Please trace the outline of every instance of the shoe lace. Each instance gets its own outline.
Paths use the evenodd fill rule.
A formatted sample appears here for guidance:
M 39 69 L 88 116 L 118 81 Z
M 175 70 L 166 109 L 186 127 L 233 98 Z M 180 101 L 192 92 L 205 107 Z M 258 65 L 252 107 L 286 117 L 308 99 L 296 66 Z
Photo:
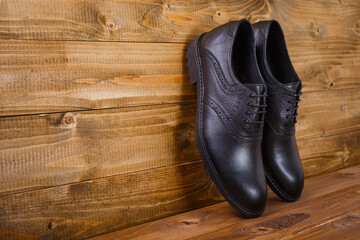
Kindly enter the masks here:
M 257 131 L 262 130 L 262 129 L 264 125 L 264 117 L 266 112 L 265 108 L 267 107 L 266 100 L 267 95 L 266 93 L 264 94 L 249 94 L 250 99 L 251 98 L 260 98 L 258 102 L 262 102 L 265 104 L 254 104 L 249 101 L 248 101 L 247 105 L 255 109 L 252 111 L 247 110 L 245 113 L 248 115 L 258 115 L 258 117 L 251 118 L 251 120 L 246 119 L 242 121 L 245 123 L 250 124 L 251 124 L 251 127 L 244 128 L 244 130 L 253 131 Z M 253 120 L 255 119 L 261 119 L 259 120 Z
M 302 92 L 298 92 L 300 93 L 290 93 L 289 96 L 295 100 L 288 100 L 287 103 L 292 104 L 292 107 L 290 107 L 286 108 L 286 111 L 290 113 L 287 116 L 286 114 L 286 119 L 291 119 L 291 121 L 290 122 L 285 124 L 285 126 L 294 126 L 297 122 L 296 118 L 298 115 L 298 111 L 297 113 L 298 107 L 298 103 L 301 101 L 300 97 L 302 94 Z

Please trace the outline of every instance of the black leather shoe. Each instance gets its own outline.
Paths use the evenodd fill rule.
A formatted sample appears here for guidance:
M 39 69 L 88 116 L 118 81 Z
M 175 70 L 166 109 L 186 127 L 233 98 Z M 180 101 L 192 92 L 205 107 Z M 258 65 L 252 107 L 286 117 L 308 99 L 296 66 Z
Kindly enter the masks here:
M 288 54 L 283 32 L 278 22 L 274 21 L 267 21 L 253 24 L 255 34 L 258 64 L 262 75 L 266 83 L 268 92 L 267 105 L 267 113 L 265 118 L 264 133 L 262 148 L 264 161 L 265 172 L 268 184 L 277 195 L 284 200 L 289 201 L 295 201 L 300 197 L 304 183 L 303 171 L 299 155 L 295 138 L 295 126 L 299 99 L 302 87 L 301 82 L 293 67 Z
M 255 44 L 252 26 L 246 19 L 238 22 L 231 22 L 216 28 L 209 32 L 202 35 L 190 43 L 187 50 L 188 65 L 191 84 L 197 83 L 197 123 L 196 130 L 197 144 L 205 167 L 217 187 L 228 202 L 245 217 L 256 217 L 261 215 L 264 211 L 267 194 L 266 181 L 263 166 L 261 146 L 266 99 L 266 87 L 257 66 Z

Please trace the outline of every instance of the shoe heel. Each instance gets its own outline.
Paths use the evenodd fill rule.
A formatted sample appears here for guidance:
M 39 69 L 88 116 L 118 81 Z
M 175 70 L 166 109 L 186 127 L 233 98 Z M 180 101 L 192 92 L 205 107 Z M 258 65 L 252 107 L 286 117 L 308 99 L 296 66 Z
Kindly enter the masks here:
M 202 36 L 202 35 L 195 39 L 188 45 L 186 53 L 187 62 L 189 77 L 190 75 L 190 85 L 193 85 L 197 83 L 200 79 L 200 74 L 201 74 L 199 66 L 198 57 L 200 57 L 198 52 L 199 42 Z

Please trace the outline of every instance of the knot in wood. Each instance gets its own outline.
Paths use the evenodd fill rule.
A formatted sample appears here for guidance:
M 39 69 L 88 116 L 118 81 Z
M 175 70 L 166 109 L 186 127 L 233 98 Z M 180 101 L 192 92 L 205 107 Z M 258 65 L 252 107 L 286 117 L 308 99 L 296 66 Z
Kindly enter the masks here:
M 76 119 L 77 121 L 76 117 L 77 119 L 76 115 L 78 114 L 71 112 L 67 113 L 63 116 L 63 117 L 61 121 L 61 126 L 59 127 L 68 128 L 74 128 L 77 124 Z
M 164 2 L 163 5 L 164 10 L 170 10 L 171 8 L 170 3 L 168 2 Z
M 65 118 L 65 122 L 66 124 L 70 124 L 73 123 L 74 120 L 72 116 L 66 116 Z
M 114 14 L 110 12 L 99 12 L 97 15 L 97 22 L 108 30 L 110 31 L 114 31 L 118 29 L 119 24 L 118 23 L 120 22 L 117 16 Z

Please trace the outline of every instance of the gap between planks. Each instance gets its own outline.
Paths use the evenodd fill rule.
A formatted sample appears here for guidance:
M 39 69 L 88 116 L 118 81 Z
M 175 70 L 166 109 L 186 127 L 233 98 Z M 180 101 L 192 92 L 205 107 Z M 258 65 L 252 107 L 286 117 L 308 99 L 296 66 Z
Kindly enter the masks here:
M 32 189 L 15 192 L 6 193 L 4 194 L 0 194 L 0 198 L 3 197 L 9 196 L 26 193 L 29 192 L 41 190 L 54 188 L 64 186 L 68 186 L 76 184 L 80 184 L 84 183 L 91 182 L 103 179 L 111 178 L 123 175 L 138 173 L 145 172 L 150 170 L 161 169 L 169 167 L 173 167 L 180 166 L 192 163 L 201 162 L 201 158 L 197 160 L 192 160 L 185 162 L 167 165 L 160 166 L 156 167 L 151 167 L 146 169 L 136 170 L 129 172 L 125 172 L 117 174 L 114 174 L 102 177 L 95 178 L 89 179 L 73 182 L 62 184 L 49 186 L 45 187 L 33 188 Z
M 62 114 L 70 112 L 87 112 L 92 111 L 113 110 L 120 109 L 135 108 L 144 107 L 161 106 L 165 106 L 170 105 L 168 106 L 177 105 L 182 105 L 184 106 L 194 104 L 198 102 L 195 100 L 191 100 L 193 101 L 189 101 L 183 102 L 184 101 L 174 102 L 170 102 L 160 103 L 150 104 L 128 105 L 104 108 L 79 109 L 74 109 L 72 110 L 70 109 L 66 111 L 43 112 L 31 113 L 26 114 L 6 115 L 0 115 L 0 118 L 10 118 L 14 117 L 33 116 L 41 115 L 58 114 Z M 360 87 L 356 87 L 356 88 L 349 89 L 319 90 L 313 90 L 305 92 L 307 93 L 322 93 L 327 92 L 336 93 L 346 91 L 348 90 L 355 91 L 357 90 L 360 91 Z
M 9 115 L 0 115 L 0 118 L 4 118 L 21 117 L 43 115 L 58 114 L 62 114 L 70 112 L 81 112 L 109 110 L 123 109 L 130 108 L 150 107 L 155 106 L 165 106 L 170 105 L 168 106 L 177 105 L 190 105 L 196 103 L 196 100 L 192 101 L 184 102 L 175 102 L 165 103 L 151 104 L 135 105 L 123 106 L 104 108 L 84 109 L 64 111 L 52 112 L 32 113 L 27 114 Z

